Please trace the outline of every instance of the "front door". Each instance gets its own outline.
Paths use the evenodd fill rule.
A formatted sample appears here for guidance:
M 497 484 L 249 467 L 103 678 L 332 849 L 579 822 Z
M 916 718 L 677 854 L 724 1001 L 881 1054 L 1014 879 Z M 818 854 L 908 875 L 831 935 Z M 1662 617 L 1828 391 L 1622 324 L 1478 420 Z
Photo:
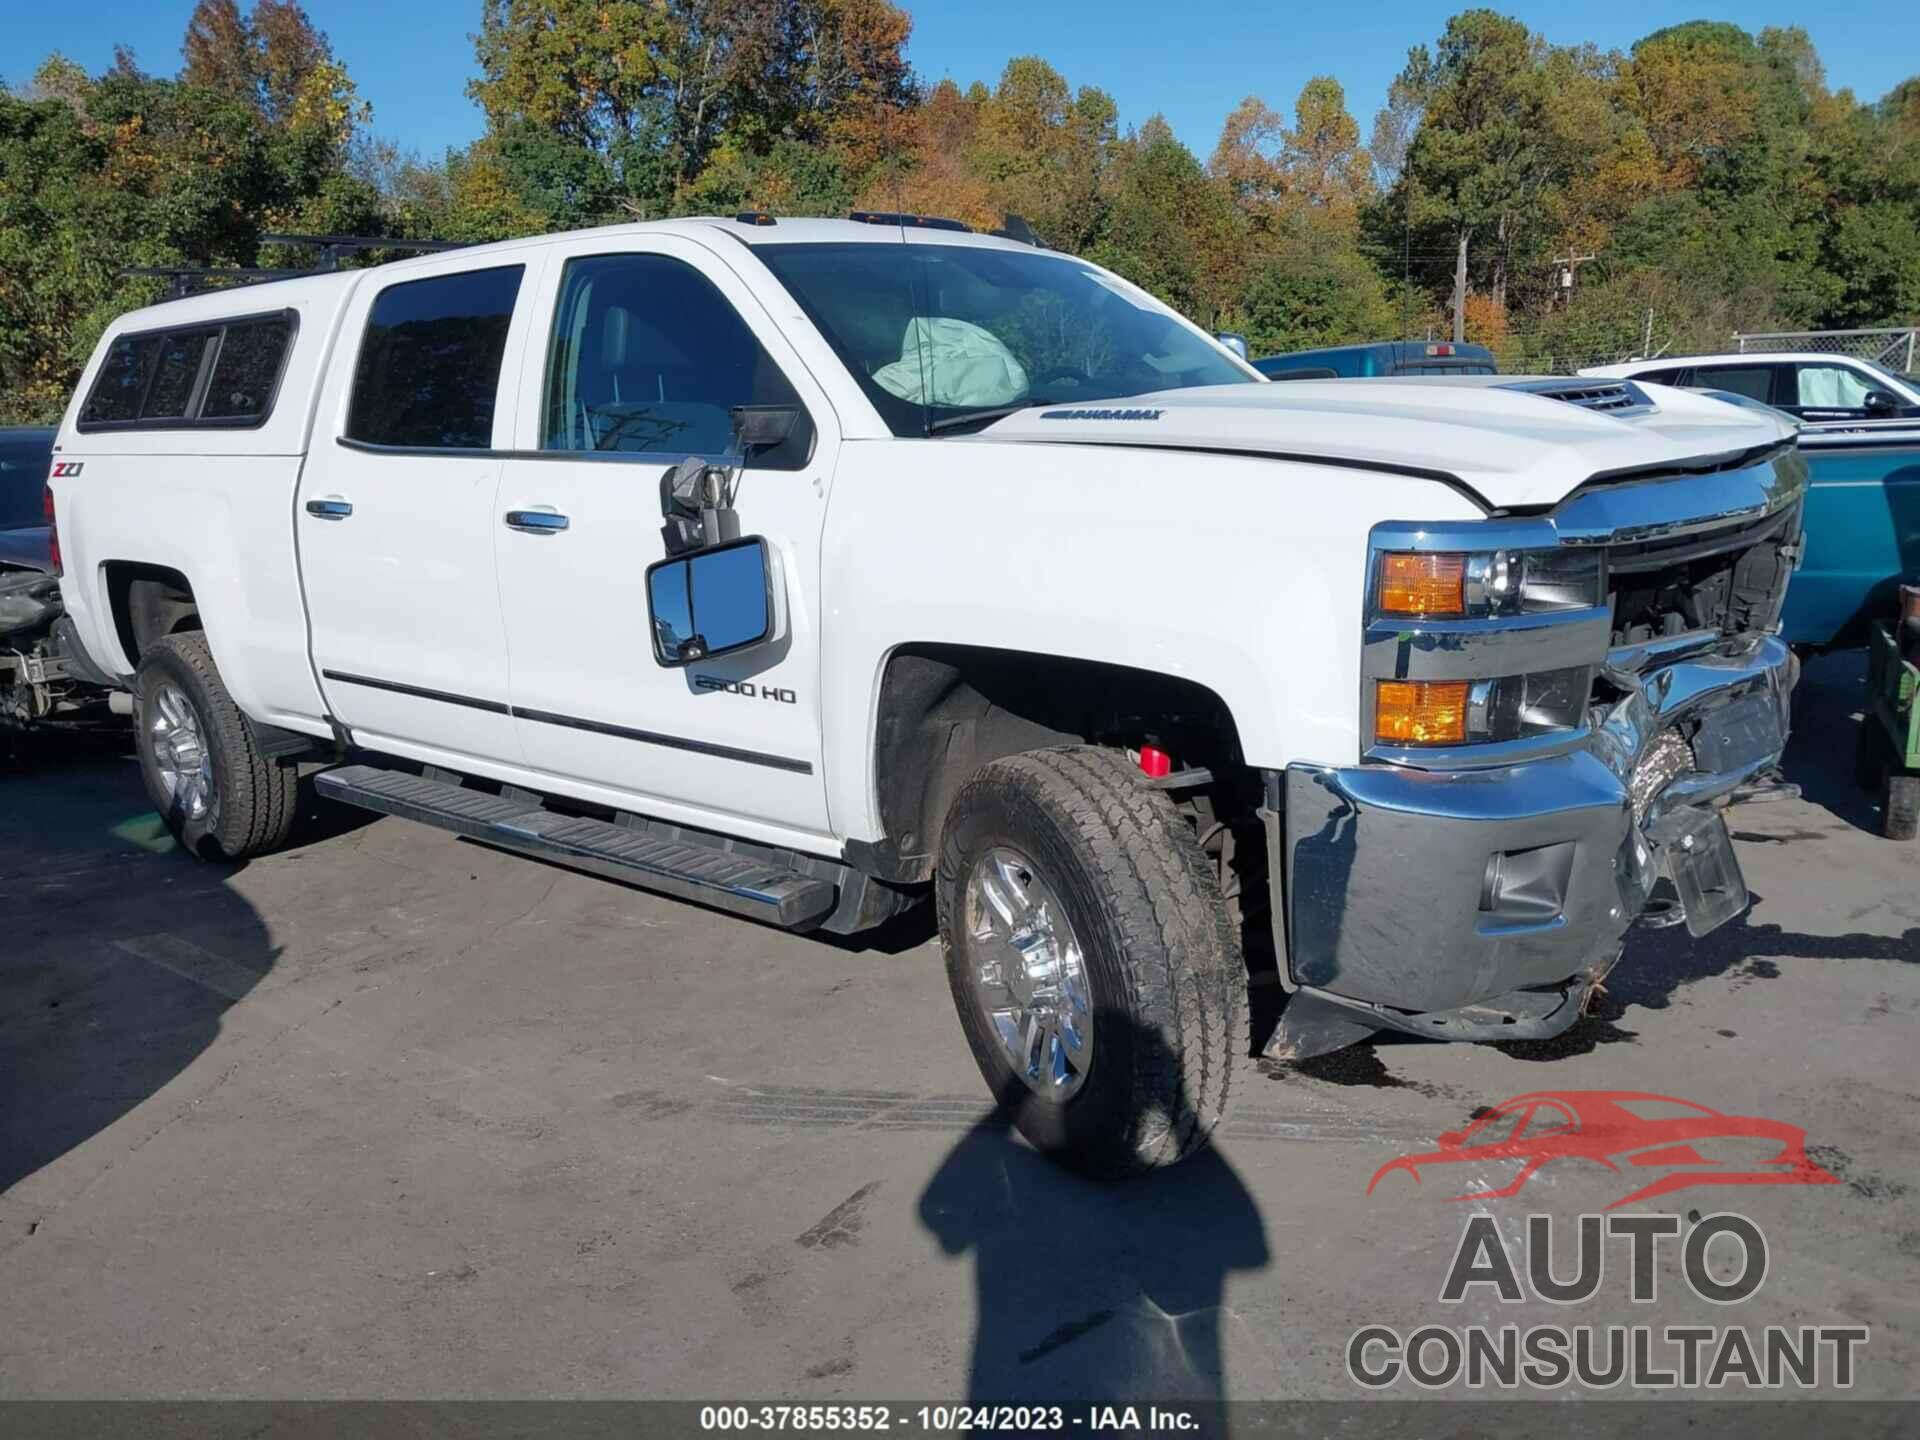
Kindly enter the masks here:
M 818 689 L 819 547 L 837 434 L 825 399 L 746 284 L 720 256 L 691 240 L 661 235 L 638 241 L 578 240 L 554 247 L 546 269 L 522 384 L 514 453 L 505 462 L 494 523 L 518 737 L 528 766 L 571 791 L 622 808 L 783 844 L 828 848 Z M 720 461 L 733 453 L 733 408 L 747 405 L 798 407 L 798 420 L 785 442 L 750 457 L 735 495 L 741 537 L 765 537 L 785 622 L 774 642 L 718 659 L 668 669 L 656 660 L 645 582 L 647 566 L 666 557 L 660 484 L 674 464 L 692 454 Z
M 512 423 L 498 397 L 513 384 L 502 372 L 508 356 L 519 356 L 533 282 L 529 267 L 516 263 L 477 269 L 448 260 L 385 287 L 367 283 L 350 307 L 301 482 L 294 519 L 314 657 L 330 710 L 362 745 L 430 759 L 519 764 L 519 743 L 508 708 L 507 648 L 495 566 L 495 503 L 503 465 L 497 447 Z
M 1888 387 L 1874 383 L 1868 372 L 1852 365 L 1837 363 L 1797 362 L 1787 368 L 1788 391 L 1777 404 L 1790 413 L 1809 422 L 1898 417 L 1912 412 Z

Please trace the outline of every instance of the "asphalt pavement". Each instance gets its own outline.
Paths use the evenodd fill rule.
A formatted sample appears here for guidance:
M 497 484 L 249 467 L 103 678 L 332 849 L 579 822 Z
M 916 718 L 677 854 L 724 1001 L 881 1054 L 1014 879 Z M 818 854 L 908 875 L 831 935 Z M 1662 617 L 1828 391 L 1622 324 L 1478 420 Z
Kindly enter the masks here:
M 1850 775 L 1861 667 L 1845 655 L 1810 667 L 1788 773 L 1807 795 L 1728 814 L 1755 903 L 1749 914 L 1698 944 L 1681 931 L 1636 932 L 1594 1013 L 1559 1040 L 1495 1047 L 1381 1041 L 1295 1067 L 1246 1063 L 1233 1120 L 1201 1159 L 1144 1181 L 1101 1186 L 1065 1174 L 1032 1153 L 993 1115 L 961 1035 L 924 917 L 861 944 L 788 935 L 385 819 L 309 804 L 294 847 L 243 866 L 203 865 L 175 850 L 151 813 L 132 758 L 112 745 L 35 747 L 0 769 L 0 1394 L 15 1397 L 629 1397 L 827 1399 L 1354 1397 L 1347 1342 L 1362 1327 L 1557 1325 L 1868 1326 L 1851 1393 L 1906 1398 L 1920 1389 L 1920 1068 L 1920 845 L 1887 843 Z M 1441 1293 L 1472 1216 L 1485 1215 L 1517 1258 L 1529 1214 L 1555 1216 L 1561 1275 L 1574 1268 L 1574 1224 L 1676 1169 L 1693 1183 L 1622 1208 L 1677 1217 L 1683 1229 L 1734 1210 L 1765 1234 L 1765 1284 L 1738 1304 L 1712 1304 L 1686 1286 L 1679 1241 L 1657 1254 L 1657 1300 L 1635 1304 L 1622 1249 L 1587 1302 L 1505 1301 L 1486 1283 L 1450 1304 Z M 1512 1097 L 1538 1092 L 1647 1092 L 1805 1133 L 1807 1183 L 1729 1184 L 1742 1164 L 1671 1147 L 1650 1166 L 1570 1154 L 1540 1125 L 1543 1164 L 1510 1198 L 1486 1198 L 1519 1168 L 1492 1156 L 1371 1178 Z M 1725 1242 L 1707 1255 L 1723 1280 L 1740 1258 Z

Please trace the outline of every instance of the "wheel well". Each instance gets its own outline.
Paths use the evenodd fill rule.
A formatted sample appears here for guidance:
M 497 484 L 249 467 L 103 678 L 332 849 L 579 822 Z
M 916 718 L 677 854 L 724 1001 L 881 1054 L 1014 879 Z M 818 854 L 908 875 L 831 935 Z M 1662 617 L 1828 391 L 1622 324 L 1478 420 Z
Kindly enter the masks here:
M 108 597 L 117 636 L 130 669 L 138 666 L 141 657 L 152 641 L 177 632 L 203 629 L 191 584 L 183 574 L 170 568 L 135 562 L 111 561 L 104 566 Z
M 875 739 L 875 784 L 885 839 L 869 858 L 894 881 L 923 881 L 932 875 L 942 821 L 956 792 L 979 767 L 1004 756 L 1054 745 L 1088 743 L 1130 750 L 1150 742 L 1169 752 L 1177 769 L 1206 767 L 1223 779 L 1239 776 L 1244 764 L 1231 713 L 1217 694 L 1191 681 L 1126 666 L 1000 649 L 943 645 L 912 645 L 891 654 L 882 679 Z

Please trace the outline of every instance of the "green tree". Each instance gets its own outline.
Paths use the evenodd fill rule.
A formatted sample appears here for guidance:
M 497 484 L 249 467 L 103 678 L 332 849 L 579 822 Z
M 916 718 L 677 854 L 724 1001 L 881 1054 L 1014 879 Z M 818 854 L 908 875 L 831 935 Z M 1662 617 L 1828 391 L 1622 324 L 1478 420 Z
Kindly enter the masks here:
M 1354 248 L 1335 248 L 1322 253 L 1294 252 L 1264 264 L 1248 285 L 1239 318 L 1255 354 L 1270 354 L 1334 344 L 1372 341 L 1399 333 L 1400 319 L 1386 285 L 1375 268 Z

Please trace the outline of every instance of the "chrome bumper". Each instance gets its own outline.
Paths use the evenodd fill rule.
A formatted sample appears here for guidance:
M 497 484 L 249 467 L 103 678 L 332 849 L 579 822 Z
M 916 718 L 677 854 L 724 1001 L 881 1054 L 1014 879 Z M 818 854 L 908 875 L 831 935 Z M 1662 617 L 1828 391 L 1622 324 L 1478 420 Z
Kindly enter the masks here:
M 1276 907 L 1291 986 L 1322 1003 L 1289 1003 L 1295 1036 L 1279 1035 L 1268 1053 L 1299 1056 L 1331 1045 L 1300 1049 L 1300 1026 L 1331 1005 L 1348 1027 L 1400 1029 L 1441 1038 L 1496 1039 L 1555 1034 L 1574 1022 L 1590 990 L 1619 954 L 1621 940 L 1664 875 L 1686 896 L 1699 851 L 1718 842 L 1724 884 L 1688 923 L 1709 928 L 1745 908 L 1745 893 L 1717 816 L 1698 808 L 1778 762 L 1787 736 L 1791 657 L 1785 643 L 1770 636 L 1670 656 L 1635 654 L 1635 672 L 1608 673 L 1628 694 L 1599 717 L 1579 749 L 1506 767 L 1439 771 L 1375 764 L 1341 767 L 1295 764 L 1269 782 L 1270 852 L 1283 855 Z

